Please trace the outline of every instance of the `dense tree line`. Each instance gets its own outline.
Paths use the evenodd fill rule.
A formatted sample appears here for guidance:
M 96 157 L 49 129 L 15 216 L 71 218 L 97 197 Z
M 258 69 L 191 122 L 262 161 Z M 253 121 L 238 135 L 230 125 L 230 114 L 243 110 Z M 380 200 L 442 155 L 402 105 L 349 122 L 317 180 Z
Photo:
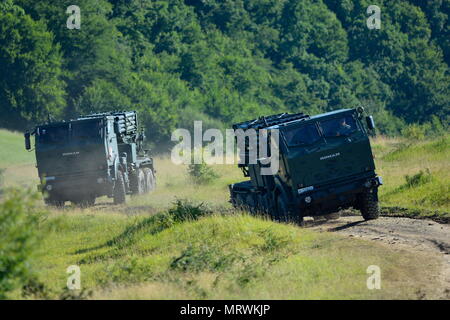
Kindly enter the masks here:
M 283 111 L 313 113 L 362 105 L 375 115 L 381 132 L 396 135 L 406 124 L 427 122 L 448 124 L 450 120 L 449 25 L 450 0 L 376 0 L 381 10 L 381 29 L 369 29 L 367 9 L 373 0 L 169 0 L 161 1 L 139 0 L 75 0 L 2 0 L 0 7 L 0 126 L 22 130 L 25 126 L 44 120 L 50 112 L 55 118 L 68 118 L 93 111 L 134 109 L 139 111 L 147 130 L 147 135 L 154 144 L 168 141 L 172 130 L 177 127 L 191 127 L 193 120 L 203 120 L 206 127 L 224 127 L 235 121 Z M 81 8 L 81 29 L 68 29 L 66 8 L 74 3 Z

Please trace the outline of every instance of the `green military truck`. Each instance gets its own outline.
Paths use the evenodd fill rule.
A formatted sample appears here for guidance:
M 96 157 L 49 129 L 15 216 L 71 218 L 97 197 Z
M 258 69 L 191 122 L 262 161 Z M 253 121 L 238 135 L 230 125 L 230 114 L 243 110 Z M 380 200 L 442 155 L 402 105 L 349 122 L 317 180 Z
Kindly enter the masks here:
M 279 131 L 279 170 L 274 174 L 261 176 L 261 168 L 265 166 L 259 159 L 254 163 L 249 163 L 246 157 L 239 165 L 250 180 L 230 185 L 231 203 L 236 207 L 246 207 L 252 211 L 263 212 L 271 215 L 275 221 L 302 221 L 304 216 L 314 216 L 330 214 L 341 209 L 352 207 L 360 210 L 364 219 L 368 220 L 378 218 L 379 212 L 377 189 L 382 185 L 382 180 L 375 172 L 375 167 L 368 134 L 368 130 L 373 131 L 375 126 L 372 115 L 365 118 L 367 128 L 363 125 L 364 109 L 362 107 L 355 109 L 345 109 L 314 116 L 302 114 L 280 114 L 236 124 L 232 127 L 235 131 L 253 129 L 257 131 L 263 129 Z M 246 143 L 243 155 L 248 156 L 249 147 Z
M 63 206 L 67 200 L 76 205 L 85 206 L 94 205 L 96 197 L 105 196 L 113 198 L 115 204 L 125 203 L 127 194 L 142 194 L 152 191 L 155 187 L 155 172 L 153 160 L 143 148 L 144 134 L 138 131 L 138 120 L 136 111 L 116 112 L 87 115 L 74 120 L 58 122 L 51 122 L 38 126 L 31 132 L 25 132 L 25 146 L 27 150 L 31 150 L 30 136 L 35 135 L 35 152 L 39 177 L 41 182 L 39 189 L 43 192 L 45 201 L 48 205 L 57 206 Z

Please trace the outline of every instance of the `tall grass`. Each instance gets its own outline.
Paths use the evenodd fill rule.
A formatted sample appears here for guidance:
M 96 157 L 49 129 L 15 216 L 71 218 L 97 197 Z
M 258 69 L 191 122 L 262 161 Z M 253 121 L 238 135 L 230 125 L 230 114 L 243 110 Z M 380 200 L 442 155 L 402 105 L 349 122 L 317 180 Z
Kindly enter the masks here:
M 4 299 L 8 297 L 11 292 L 24 286 L 29 286 L 34 279 L 34 275 L 32 271 L 31 262 L 41 237 L 39 225 L 43 213 L 37 209 L 35 203 L 37 198 L 36 194 L 14 190 L 9 190 L 0 204 L 0 299 Z
M 346 239 L 336 234 L 317 233 L 289 225 L 275 223 L 245 215 L 221 215 L 204 212 L 198 215 L 190 213 L 199 204 L 180 209 L 179 204 L 175 204 L 171 212 L 183 217 L 178 223 L 167 223 L 167 212 L 150 216 L 127 216 L 116 214 L 105 214 L 93 215 L 85 211 L 77 215 L 65 216 L 45 241 L 41 250 L 47 253 L 40 262 L 41 278 L 57 298 L 63 290 L 66 279 L 65 269 L 68 265 L 77 264 L 81 267 L 83 288 L 94 291 L 93 298 L 212 299 L 289 299 L 412 298 L 420 287 L 434 285 L 422 281 L 420 266 L 427 265 L 427 272 L 434 272 L 438 261 L 427 256 L 399 253 L 373 243 Z M 366 288 L 367 267 L 373 264 L 379 265 L 383 271 L 383 291 L 371 291 Z M 417 279 L 416 283 L 410 284 L 407 279 Z
M 411 140 L 399 137 L 395 138 L 390 138 L 379 136 L 372 141 L 372 147 L 376 158 L 377 172 L 383 176 L 384 184 L 380 189 L 380 200 L 384 206 L 399 206 L 430 211 L 449 212 L 450 206 L 448 198 L 450 181 L 450 135 L 447 134 L 437 138 L 419 141 Z M 230 209 L 228 185 L 245 179 L 236 165 L 212 165 L 211 169 L 218 175 L 205 184 L 195 183 L 189 174 L 188 166 L 173 164 L 168 156 L 157 156 L 155 160 L 157 187 L 155 191 L 149 195 L 134 197 L 128 201 L 128 206 L 110 207 L 111 200 L 106 198 L 98 199 L 98 205 L 92 210 L 96 212 L 106 210 L 118 212 L 126 212 L 130 214 L 156 212 L 167 209 L 174 200 L 178 198 L 190 199 L 194 201 L 207 202 L 215 208 Z M 34 187 L 38 182 L 37 173 L 32 155 L 23 150 L 21 135 L 0 130 L 0 149 L 5 149 L 9 145 L 3 137 L 15 137 L 10 141 L 15 141 L 8 158 L 18 158 L 17 163 L 3 162 L 4 171 L 4 186 Z M 432 179 L 426 183 L 407 189 L 401 188 L 406 182 L 406 176 L 412 176 L 428 170 Z
M 240 171 L 235 165 L 216 165 L 212 168 L 220 176 L 205 185 L 192 183 L 186 166 L 175 166 L 168 157 L 159 156 L 154 159 L 157 172 L 157 189 L 148 195 L 131 197 L 126 205 L 112 206 L 110 199 L 102 198 L 92 208 L 77 208 L 69 205 L 64 210 L 49 209 L 47 236 L 34 252 L 41 257 L 36 261 L 37 281 L 27 286 L 36 292 L 40 282 L 50 298 L 68 298 L 66 287 L 66 267 L 76 264 L 82 268 L 82 288 L 93 290 L 93 298 L 154 298 L 245 299 L 410 298 L 422 287 L 434 286 L 432 282 L 423 277 L 423 273 L 435 272 L 438 262 L 431 256 L 396 252 L 377 244 L 343 238 L 335 234 L 320 234 L 296 227 L 234 213 L 229 202 L 228 184 L 244 180 Z M 437 139 L 415 142 L 399 138 L 393 139 L 379 137 L 372 142 L 378 169 L 386 184 L 379 190 L 383 205 L 401 205 L 406 207 L 448 209 L 449 153 L 449 136 Z M 32 161 L 26 159 L 15 164 L 5 160 L 5 186 L 31 186 L 37 183 L 37 174 Z M 383 291 L 368 291 L 366 285 L 366 267 L 374 263 L 383 269 Z M 17 146 L 14 152 L 25 152 Z M 0 139 L 0 147 L 6 141 Z
M 383 176 L 384 184 L 380 189 L 380 198 L 383 205 L 390 206 L 400 206 L 408 208 L 422 209 L 426 212 L 436 211 L 443 215 L 450 216 L 450 134 L 435 139 L 420 141 L 414 141 L 406 139 L 400 139 L 378 138 L 373 141 L 373 147 L 375 151 L 378 173 Z

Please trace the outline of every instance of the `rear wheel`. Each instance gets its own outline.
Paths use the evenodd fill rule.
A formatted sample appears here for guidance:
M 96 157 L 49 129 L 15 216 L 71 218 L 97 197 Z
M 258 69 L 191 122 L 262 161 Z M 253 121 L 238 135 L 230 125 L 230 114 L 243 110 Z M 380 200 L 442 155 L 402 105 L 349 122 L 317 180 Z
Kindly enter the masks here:
M 144 180 L 145 192 L 150 192 L 154 190 L 155 188 L 155 178 L 153 172 L 150 168 L 144 168 L 143 170 L 144 176 Z
M 242 209 L 244 208 L 245 204 L 244 196 L 243 195 L 239 193 L 235 193 L 232 200 L 233 204 L 235 208 L 243 210 Z
M 144 194 L 147 190 L 147 188 L 145 180 L 145 172 L 140 169 L 138 170 L 137 179 L 137 194 Z
M 96 200 L 95 196 L 85 196 L 70 201 L 76 206 L 82 207 L 83 208 L 92 206 L 95 204 L 95 200 Z
M 256 204 L 253 195 L 254 194 L 248 193 L 245 200 L 246 208 L 250 213 L 256 213 L 257 207 L 256 209 Z
M 51 196 L 45 199 L 44 200 L 45 204 L 49 206 L 51 206 L 59 208 L 64 207 L 65 201 L 61 200 L 57 198 Z
M 268 213 L 269 211 L 269 201 L 266 194 L 258 194 L 257 197 L 257 212 L 264 215 Z
M 365 220 L 370 220 L 377 219 L 379 216 L 380 211 L 379 208 L 377 196 L 375 191 L 371 192 L 367 191 L 362 193 L 359 196 L 360 206 L 360 210 L 362 215 Z
M 276 213 L 276 220 L 280 222 L 288 222 L 291 220 L 291 216 L 290 212 L 288 208 L 287 202 L 284 196 L 280 194 L 277 198 Z
M 117 178 L 115 182 L 114 189 L 113 198 L 114 200 L 114 204 L 121 204 L 125 203 L 126 199 L 126 191 L 124 179 L 122 171 L 118 171 L 117 174 Z

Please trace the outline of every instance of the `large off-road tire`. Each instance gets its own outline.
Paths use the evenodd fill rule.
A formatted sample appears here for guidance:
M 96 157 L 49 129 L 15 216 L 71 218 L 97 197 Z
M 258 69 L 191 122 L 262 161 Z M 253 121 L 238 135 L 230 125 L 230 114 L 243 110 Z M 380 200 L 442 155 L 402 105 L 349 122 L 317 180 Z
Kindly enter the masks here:
M 281 194 L 277 196 L 276 201 L 276 211 L 275 220 L 281 222 L 290 222 L 292 218 L 291 216 L 291 212 L 289 210 L 286 198 Z
M 359 204 L 360 210 L 362 215 L 365 220 L 370 220 L 377 219 L 379 216 L 380 211 L 377 196 L 375 191 L 371 192 L 367 191 L 360 194 L 359 195 Z
M 141 195 L 147 192 L 146 180 L 146 176 L 144 170 L 140 169 L 138 169 L 132 178 L 132 194 L 135 195 Z
M 94 196 L 85 196 L 80 198 L 71 200 L 72 203 L 76 206 L 83 208 L 89 207 L 94 205 L 95 203 L 96 197 Z
M 153 171 L 149 168 L 143 168 L 145 184 L 144 182 L 145 187 L 145 191 L 146 193 L 150 192 L 154 190 L 156 186 L 156 182 L 155 177 Z
M 94 206 L 96 199 L 96 197 L 94 196 L 89 196 L 86 200 L 87 205 L 90 206 Z
M 126 199 L 126 190 L 123 173 L 119 170 L 117 173 L 117 178 L 115 182 L 113 194 L 114 204 L 121 204 L 125 203 Z
M 242 210 L 244 210 L 245 204 L 245 202 L 244 195 L 240 193 L 234 193 L 233 195 L 232 202 L 233 206 L 237 209 Z
M 269 200 L 267 196 L 268 195 L 258 194 L 257 197 L 257 210 L 256 210 L 258 214 L 265 215 L 269 213 Z
M 60 208 L 64 207 L 65 201 L 59 199 L 55 197 L 50 196 L 46 198 L 45 197 L 44 201 L 47 206 L 51 206 L 53 207 Z
M 245 209 L 249 211 L 250 213 L 255 214 L 257 209 L 257 205 L 254 199 L 253 194 L 249 193 L 248 193 L 245 198 Z

